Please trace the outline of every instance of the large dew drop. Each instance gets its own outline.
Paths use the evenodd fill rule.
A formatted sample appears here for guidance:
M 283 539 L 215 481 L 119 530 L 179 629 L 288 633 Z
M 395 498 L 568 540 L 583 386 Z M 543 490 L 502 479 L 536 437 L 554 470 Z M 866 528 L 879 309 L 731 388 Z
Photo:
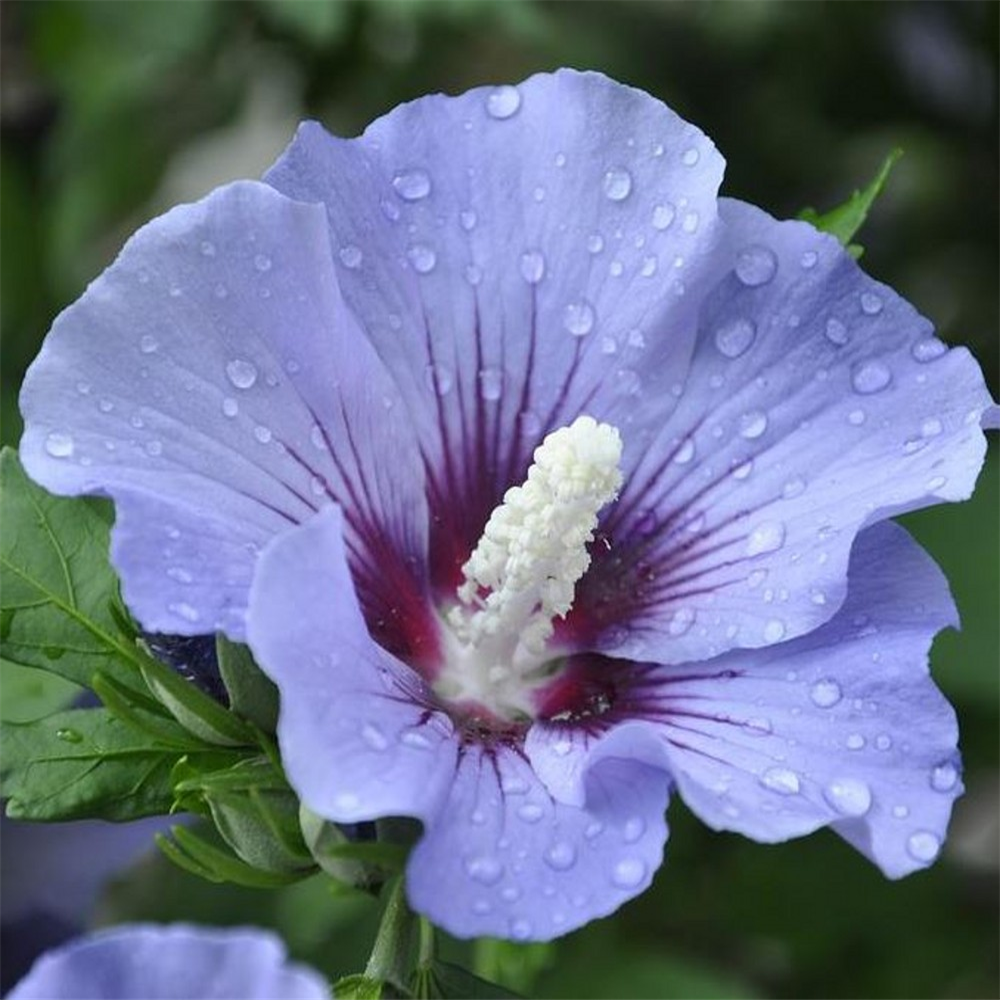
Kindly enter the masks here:
M 603 189 L 606 196 L 612 201 L 619 202 L 627 198 L 632 189 L 632 177 L 628 170 L 623 167 L 615 167 L 605 172 L 603 183 Z
M 227 363 L 226 368 L 227 377 L 234 387 L 245 390 L 251 388 L 256 382 L 258 375 L 257 368 L 252 362 L 242 359 L 235 359 Z
M 735 267 L 735 271 L 738 278 L 743 284 L 749 287 L 755 287 L 763 285 L 771 281 L 776 273 L 778 264 L 775 254 L 765 246 L 755 245 L 746 248 L 738 255 Z
M 521 96 L 517 87 L 510 85 L 503 85 L 495 88 L 488 94 L 486 101 L 486 110 L 491 117 L 498 120 L 504 120 L 513 116 L 519 109 L 521 105 Z
M 735 359 L 745 354 L 756 338 L 756 326 L 751 320 L 744 318 L 735 318 L 722 324 L 715 332 L 715 344 L 720 353 L 731 359 Z
M 574 336 L 581 337 L 589 333 L 593 328 L 595 320 L 594 308 L 585 300 L 568 304 L 565 308 L 563 319 L 565 329 Z
M 398 196 L 405 201 L 417 201 L 423 199 L 430 193 L 432 185 L 430 175 L 425 171 L 418 168 L 411 168 L 397 173 L 393 179 L 392 186 Z

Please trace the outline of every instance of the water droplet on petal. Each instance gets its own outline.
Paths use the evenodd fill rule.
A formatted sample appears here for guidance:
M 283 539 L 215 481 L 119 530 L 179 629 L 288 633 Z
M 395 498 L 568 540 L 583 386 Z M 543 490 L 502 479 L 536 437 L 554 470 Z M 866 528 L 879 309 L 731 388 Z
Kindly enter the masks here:
M 341 261 L 345 267 L 352 270 L 359 268 L 363 261 L 363 254 L 360 248 L 354 245 L 346 245 L 339 250 L 339 256 Z
M 933 337 L 927 337 L 914 343 L 911 348 L 911 354 L 915 360 L 921 363 L 928 363 L 942 356 L 948 350 L 944 342 Z
M 810 690 L 810 697 L 814 704 L 822 708 L 831 708 L 842 700 L 842 691 L 838 683 L 832 679 L 824 679 L 815 683 Z
M 573 867 L 576 862 L 577 853 L 575 848 L 570 842 L 560 841 L 553 845 L 544 852 L 543 859 L 550 868 L 557 871 L 566 871 Z
M 605 173 L 603 181 L 603 189 L 606 196 L 613 201 L 620 202 L 627 198 L 632 189 L 632 176 L 625 167 L 614 167 Z
M 768 418 L 763 412 L 756 410 L 745 413 L 740 417 L 739 424 L 739 432 L 742 437 L 746 439 L 751 440 L 758 438 L 766 431 L 768 423 Z
M 739 280 L 748 287 L 755 287 L 763 285 L 772 280 L 777 270 L 778 263 L 775 254 L 769 248 L 759 245 L 753 245 L 745 249 L 738 255 L 735 267 L 735 272 Z
M 847 417 L 848 422 L 854 426 L 860 426 L 866 422 L 866 412 L 862 409 L 855 409 L 850 411 Z
M 398 206 L 387 199 L 382 199 L 380 202 L 381 209 L 385 217 L 392 222 L 398 221 L 400 217 L 400 210 Z
M 696 616 L 695 612 L 691 609 L 687 608 L 682 608 L 675 611 L 668 626 L 668 631 L 671 636 L 677 637 L 683 635 L 688 632 L 694 623 Z
M 158 348 L 158 343 L 155 337 L 150 334 L 145 334 L 140 339 L 139 345 L 141 353 L 148 354 L 155 352 Z
M 254 258 L 254 267 L 260 272 L 266 272 L 270 270 L 272 266 L 272 261 L 267 255 L 261 254 L 257 254 Z
M 481 855 L 466 860 L 464 868 L 471 879 L 485 885 L 494 885 L 502 879 L 504 868 L 502 863 L 495 858 L 485 855 Z
M 818 254 L 814 251 L 806 251 L 801 255 L 800 262 L 801 266 L 805 269 L 810 269 L 814 267 L 818 260 Z
M 388 747 L 389 741 L 381 730 L 374 723 L 366 723 L 361 730 L 361 736 L 366 745 L 372 749 L 378 751 L 383 751 Z
M 71 435 L 59 432 L 50 432 L 45 441 L 45 449 L 48 454 L 55 458 L 69 458 L 74 452 L 75 446 L 74 441 Z
M 807 485 L 804 479 L 800 477 L 794 477 L 785 483 L 782 489 L 782 496 L 787 499 L 794 498 L 801 495 L 805 490 Z
M 472 230 L 475 226 L 477 222 L 477 216 L 476 212 L 470 209 L 461 211 L 459 218 L 461 227 L 467 232 Z
M 521 96 L 517 87 L 512 85 L 502 85 L 491 90 L 486 99 L 486 110 L 491 117 L 498 120 L 508 119 L 518 111 L 521 105 Z
M 941 842 L 935 834 L 929 831 L 918 831 L 910 835 L 907 841 L 907 850 L 914 859 L 918 861 L 929 863 L 935 860 L 941 848 Z
M 638 816 L 628 818 L 623 828 L 623 838 L 626 843 L 635 843 L 642 838 L 646 831 L 646 822 L 642 817 Z
M 649 256 L 644 259 L 640 268 L 640 275 L 647 278 L 652 277 L 656 272 L 658 268 L 658 259 L 654 256 Z
M 860 296 L 860 302 L 862 311 L 867 315 L 872 316 L 879 314 L 883 308 L 883 304 L 882 300 L 876 293 L 866 292 Z
M 847 326 L 839 319 L 832 317 L 827 320 L 824 333 L 827 339 L 832 343 L 838 346 L 842 346 L 848 342 L 850 335 Z
M 401 171 L 394 176 L 392 183 L 393 189 L 400 198 L 406 201 L 417 201 L 423 199 L 430 193 L 432 185 L 430 176 L 426 171 L 418 168 L 413 168 Z
M 771 619 L 765 625 L 763 632 L 763 636 L 766 641 L 772 643 L 778 642 L 784 637 L 786 630 L 785 623 L 778 619 Z
M 866 742 L 864 736 L 858 733 L 852 733 L 846 737 L 845 744 L 849 750 L 859 750 L 863 748 Z
M 588 824 L 584 831 L 584 836 L 588 841 L 592 841 L 602 834 L 605 828 L 603 823 L 595 820 Z
M 687 213 L 682 220 L 682 230 L 688 234 L 692 234 L 696 232 L 698 228 L 700 220 L 697 212 L 692 211 Z
M 544 811 L 542 807 L 535 803 L 525 803 L 518 807 L 517 812 L 518 817 L 525 822 L 532 824 L 537 822 L 542 818 Z
M 168 603 L 167 610 L 190 623 L 197 623 L 200 619 L 200 614 L 193 606 L 185 602 Z
M 831 807 L 842 815 L 854 817 L 859 817 L 865 815 L 871 807 L 872 797 L 869 787 L 862 781 L 849 778 L 833 780 L 824 790 L 824 796 Z
M 761 717 L 747 719 L 743 726 L 750 731 L 751 735 L 763 737 L 771 734 L 773 730 L 772 724 L 769 719 Z
M 941 434 L 943 430 L 943 426 L 940 420 L 933 418 L 929 418 L 924 420 L 921 426 L 921 433 L 923 437 L 928 438 L 937 436 Z
M 626 858 L 616 863 L 612 870 L 612 881 L 615 886 L 624 889 L 634 889 L 642 883 L 647 874 L 647 866 L 641 859 L 633 858 Z
M 756 337 L 756 326 L 751 320 L 743 318 L 736 318 L 725 323 L 716 330 L 714 339 L 717 349 L 727 358 L 734 359 L 743 355 L 753 343 Z
M 530 939 L 533 933 L 533 929 L 532 925 L 528 920 L 521 918 L 517 918 L 510 921 L 509 927 L 511 939 L 515 941 L 526 941 Z
M 693 458 L 695 454 L 695 444 L 693 439 L 689 437 L 683 440 L 678 447 L 673 459 L 674 464 L 683 465 L 689 463 Z
M 681 157 L 681 160 L 684 165 L 690 167 L 696 165 L 700 158 L 700 154 L 697 148 L 691 147 L 684 151 Z
M 543 278 L 545 271 L 545 259 L 543 253 L 539 250 L 530 250 L 522 254 L 520 261 L 520 272 L 525 281 L 531 284 L 536 284 Z
M 754 528 L 748 537 L 745 552 L 747 556 L 751 557 L 770 552 L 779 550 L 784 543 L 786 530 L 783 522 L 766 522 Z
M 483 275 L 481 270 L 476 264 L 470 264 L 466 266 L 464 273 L 466 279 L 470 285 L 477 286 L 481 283 Z
M 800 790 L 800 784 L 798 776 L 791 770 L 779 767 L 771 767 L 760 776 L 760 782 L 764 787 L 783 795 L 797 794 Z
M 262 444 L 268 444 L 272 439 L 272 431 L 266 425 L 258 425 L 254 427 L 253 434 L 256 440 Z
M 496 368 L 485 368 L 479 374 L 480 394 L 484 400 L 491 401 L 497 400 L 502 396 L 503 378 L 503 374 L 501 370 Z
M 590 253 L 595 255 L 601 252 L 605 245 L 603 237 L 599 234 L 591 234 L 587 240 L 587 248 Z
M 890 370 L 884 363 L 876 359 L 857 363 L 852 370 L 852 384 L 855 391 L 861 394 L 873 394 L 884 390 L 890 383 L 892 378 Z
M 595 312 L 590 303 L 585 300 L 571 303 L 564 308 L 563 321 L 565 329 L 574 336 L 582 337 L 589 333 L 593 328 L 595 321 Z
M 663 203 L 655 206 L 653 210 L 652 219 L 652 224 L 655 229 L 662 231 L 670 227 L 675 218 L 676 212 L 674 205 L 667 203 Z
M 883 733 L 878 735 L 875 740 L 875 745 L 878 750 L 882 751 L 886 751 L 890 749 L 892 745 L 892 738 L 887 734 Z
M 429 274 L 434 268 L 437 261 L 437 257 L 435 251 L 425 244 L 416 244 L 407 249 L 407 256 L 415 271 L 421 274 Z
M 931 785 L 936 791 L 943 792 L 948 792 L 954 788 L 958 780 L 958 772 L 955 766 L 949 762 L 945 762 L 934 767 L 931 773 Z
M 250 389 L 255 383 L 258 376 L 257 368 L 252 362 L 241 359 L 235 359 L 227 363 L 226 368 L 227 377 L 234 387 L 241 389 Z
M 428 387 L 438 395 L 443 396 L 449 392 L 453 383 L 451 372 L 443 366 L 439 365 L 428 365 L 425 371 L 425 377 Z
M 163 444 L 158 440 L 154 439 L 146 442 L 145 447 L 145 451 L 152 457 L 157 457 L 163 453 Z

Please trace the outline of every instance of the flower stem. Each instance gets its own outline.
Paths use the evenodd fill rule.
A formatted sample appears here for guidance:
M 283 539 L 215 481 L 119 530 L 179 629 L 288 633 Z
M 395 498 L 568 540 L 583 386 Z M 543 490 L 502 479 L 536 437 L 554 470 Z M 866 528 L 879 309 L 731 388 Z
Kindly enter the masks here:
M 412 966 L 411 961 L 417 918 L 407 905 L 402 875 L 388 884 L 386 891 L 387 901 L 379 929 L 365 972 L 367 978 L 391 983 L 398 988 L 405 990 Z M 420 940 L 423 947 L 423 933 Z

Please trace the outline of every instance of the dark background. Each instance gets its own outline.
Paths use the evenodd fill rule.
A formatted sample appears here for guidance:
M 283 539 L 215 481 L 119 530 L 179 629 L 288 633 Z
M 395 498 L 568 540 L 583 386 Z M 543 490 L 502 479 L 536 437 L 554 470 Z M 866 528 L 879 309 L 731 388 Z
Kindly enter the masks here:
M 807 205 L 827 209 L 868 180 L 893 146 L 906 150 L 862 235 L 865 268 L 909 297 L 951 343 L 967 343 L 981 360 L 996 395 L 998 358 L 998 4 L 985 2 L 595 2 L 502 0 L 119 2 L 6 0 L 2 5 L 1 188 L 2 441 L 18 440 L 17 386 L 52 319 L 111 260 L 125 238 L 148 217 L 234 178 L 258 176 L 282 150 L 300 117 L 314 117 L 339 134 L 352 134 L 403 99 L 523 76 L 562 65 L 598 69 L 657 95 L 712 136 L 729 163 L 723 191 L 788 217 Z M 931 870 L 893 884 L 829 832 L 771 848 L 707 831 L 675 804 L 667 862 L 647 895 L 554 946 L 479 954 L 482 969 L 506 963 L 512 983 L 537 996 L 694 997 L 997 997 L 998 825 L 998 473 L 995 444 L 977 497 L 969 504 L 912 515 L 905 520 L 948 571 L 966 628 L 935 644 L 935 674 L 960 715 L 967 784 L 942 859 Z M 280 927 L 296 954 L 333 973 L 359 970 L 374 934 L 373 907 L 363 899 L 334 898 L 319 880 L 270 894 L 198 884 L 157 859 L 130 873 L 89 912 L 92 921 L 144 918 L 266 923 Z M 3 665 L 3 717 L 27 718 L 59 702 L 65 691 Z M 20 861 L 11 837 L 4 866 Z

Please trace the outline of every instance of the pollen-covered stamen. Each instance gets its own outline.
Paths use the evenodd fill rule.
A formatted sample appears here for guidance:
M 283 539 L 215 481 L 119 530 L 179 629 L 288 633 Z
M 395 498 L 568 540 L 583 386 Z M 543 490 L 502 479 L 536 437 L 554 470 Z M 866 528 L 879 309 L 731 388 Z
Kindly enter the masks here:
M 537 449 L 525 483 L 507 491 L 502 502 L 492 513 L 479 543 L 462 570 L 466 581 L 457 590 L 458 603 L 447 616 L 456 639 L 436 687 L 448 699 L 476 701 L 503 716 L 530 711 L 530 678 L 549 657 L 546 648 L 556 618 L 565 616 L 572 606 L 575 585 L 591 563 L 587 545 L 592 541 L 599 511 L 617 496 L 622 480 L 619 464 L 623 445 L 617 428 L 582 415 L 571 424 L 548 435 Z

